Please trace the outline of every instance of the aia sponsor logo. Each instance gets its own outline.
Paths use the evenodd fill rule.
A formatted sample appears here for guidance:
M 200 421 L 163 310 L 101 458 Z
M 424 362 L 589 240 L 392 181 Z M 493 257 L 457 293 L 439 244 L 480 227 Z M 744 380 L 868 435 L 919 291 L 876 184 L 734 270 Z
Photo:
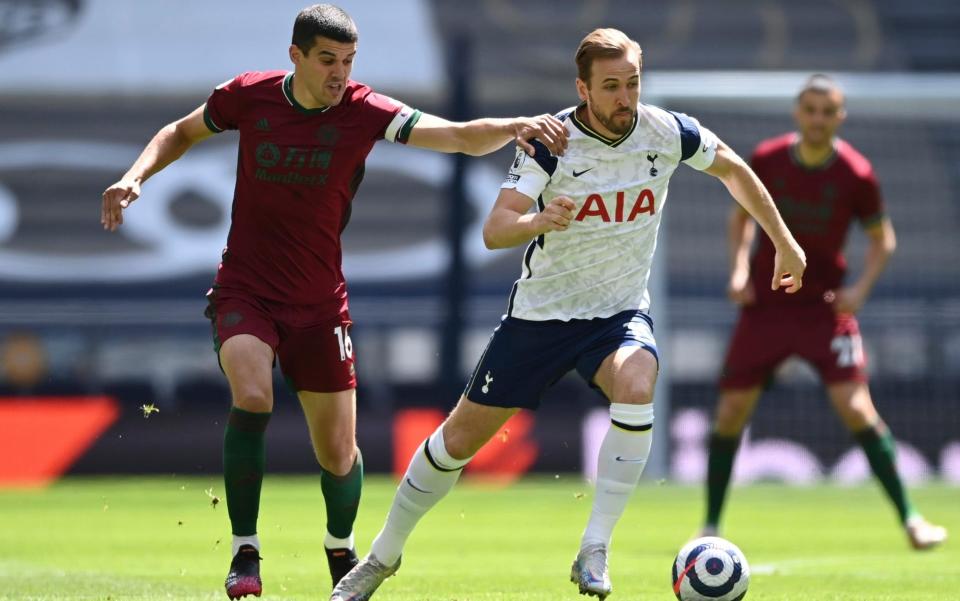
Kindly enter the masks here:
M 574 219 L 579 222 L 592 217 L 598 218 L 604 222 L 626 222 L 633 221 L 643 214 L 654 216 L 656 212 L 656 203 L 654 193 L 648 189 L 642 189 L 635 199 L 628 200 L 624 191 L 618 191 L 615 198 L 605 198 L 601 195 L 596 193 L 589 195 Z

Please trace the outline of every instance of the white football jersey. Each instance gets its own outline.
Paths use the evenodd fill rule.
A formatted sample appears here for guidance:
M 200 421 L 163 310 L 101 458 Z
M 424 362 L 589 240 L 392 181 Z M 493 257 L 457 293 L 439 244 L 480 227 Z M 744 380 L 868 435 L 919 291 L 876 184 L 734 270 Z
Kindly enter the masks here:
M 689 116 L 640 103 L 633 127 L 616 141 L 604 138 L 576 116 L 576 106 L 558 114 L 570 134 L 566 151 L 562 157 L 551 156 L 543 144 L 533 141 L 537 152 L 533 158 L 520 149 L 501 188 L 511 188 L 535 200 L 539 211 L 556 196 L 567 196 L 575 202 L 574 218 L 566 231 L 551 231 L 532 240 L 524 254 L 521 277 L 514 284 L 508 304 L 508 315 L 525 320 L 564 320 L 608 317 L 625 310 L 649 310 L 647 283 L 670 178 L 681 161 L 701 171 L 714 162 L 718 138 Z

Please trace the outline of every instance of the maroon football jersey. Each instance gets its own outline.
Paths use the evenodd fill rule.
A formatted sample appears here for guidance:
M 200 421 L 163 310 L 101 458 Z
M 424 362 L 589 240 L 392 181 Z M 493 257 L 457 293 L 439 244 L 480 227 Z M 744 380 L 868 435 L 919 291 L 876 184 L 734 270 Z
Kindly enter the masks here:
M 221 287 L 242 289 L 261 298 L 297 305 L 313 305 L 334 315 L 347 308 L 347 291 L 341 268 L 341 232 L 349 220 L 351 202 L 362 179 L 365 159 L 378 139 L 405 142 L 420 113 L 357 82 L 349 81 L 342 100 L 337 106 L 309 110 L 298 103 L 292 93 L 292 73 L 281 71 L 244 73 L 216 88 L 207 101 L 203 119 L 211 131 L 240 130 L 237 175 L 232 211 L 232 224 L 215 283 Z
M 870 162 L 844 140 L 836 140 L 834 154 L 821 166 L 812 169 L 802 166 L 796 156 L 797 134 L 786 134 L 760 143 L 752 156 L 751 165 L 770 193 L 786 224 L 806 255 L 807 265 L 801 290 L 794 294 L 785 294 L 783 290 L 771 291 L 770 284 L 773 273 L 775 249 L 768 236 L 760 229 L 757 249 L 751 261 L 751 276 L 758 304 L 769 303 L 803 304 L 824 302 L 826 292 L 835 290 L 842 285 L 846 267 L 843 251 L 850 224 L 856 219 L 866 227 L 875 223 L 883 217 L 883 205 L 877 181 Z

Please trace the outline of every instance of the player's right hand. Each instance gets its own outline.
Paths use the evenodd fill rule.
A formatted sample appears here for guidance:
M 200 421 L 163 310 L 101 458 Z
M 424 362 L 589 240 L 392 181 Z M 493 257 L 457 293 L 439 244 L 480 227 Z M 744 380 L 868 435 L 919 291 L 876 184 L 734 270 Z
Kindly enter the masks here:
M 576 207 L 574 201 L 566 196 L 557 196 L 548 203 L 541 212 L 537 213 L 533 220 L 536 230 L 539 234 L 551 231 L 563 231 L 567 229 L 573 219 L 573 211 Z
M 792 243 L 776 250 L 774 272 L 771 287 L 772 291 L 783 287 L 788 294 L 796 293 L 802 286 L 802 279 L 806 266 L 806 259 L 804 251 L 794 240 Z
M 101 223 L 105 230 L 114 231 L 123 223 L 122 211 L 130 206 L 140 195 L 140 184 L 137 180 L 122 179 L 105 190 L 102 195 Z

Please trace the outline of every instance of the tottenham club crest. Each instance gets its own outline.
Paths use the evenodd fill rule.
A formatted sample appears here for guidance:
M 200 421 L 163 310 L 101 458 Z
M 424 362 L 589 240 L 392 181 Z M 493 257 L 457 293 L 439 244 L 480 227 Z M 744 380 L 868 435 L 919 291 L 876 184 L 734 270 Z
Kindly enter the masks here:
M 658 157 L 658 154 L 654 154 L 652 155 L 648 154 L 647 159 L 651 164 L 649 172 L 649 176 L 653 177 L 657 176 L 658 170 L 655 166 L 655 162 Z
M 492 383 L 494 379 L 493 378 L 489 370 L 485 375 L 485 384 L 481 388 L 482 393 L 486 395 L 489 391 L 489 387 Z

